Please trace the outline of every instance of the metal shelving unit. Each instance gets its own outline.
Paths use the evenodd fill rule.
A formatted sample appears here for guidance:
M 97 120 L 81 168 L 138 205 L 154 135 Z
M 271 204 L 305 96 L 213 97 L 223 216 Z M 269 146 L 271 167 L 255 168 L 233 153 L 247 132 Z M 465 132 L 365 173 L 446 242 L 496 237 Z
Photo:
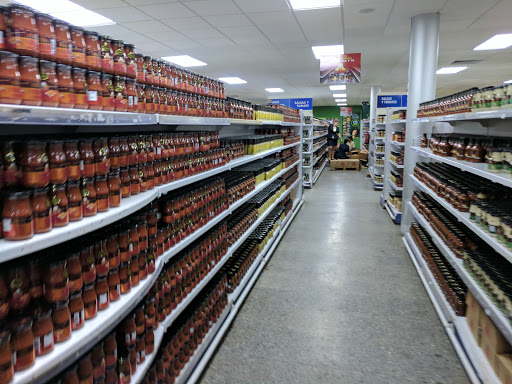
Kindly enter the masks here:
M 327 151 L 326 143 L 327 132 L 315 136 L 316 131 L 323 131 L 327 129 L 325 126 L 319 125 L 308 124 L 303 126 L 303 149 L 309 149 L 303 152 L 303 157 L 308 160 L 308 165 L 303 165 L 303 186 L 307 188 L 312 188 L 321 173 L 319 170 L 314 170 L 315 166 L 322 157 Z M 322 167 L 322 171 L 325 165 L 325 163 Z

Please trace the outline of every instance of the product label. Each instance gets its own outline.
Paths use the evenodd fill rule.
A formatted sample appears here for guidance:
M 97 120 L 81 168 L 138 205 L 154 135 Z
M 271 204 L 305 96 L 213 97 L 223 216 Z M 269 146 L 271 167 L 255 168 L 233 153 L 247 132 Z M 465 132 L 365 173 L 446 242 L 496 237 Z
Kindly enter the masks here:
M 98 101 L 98 91 L 88 91 L 87 95 L 88 99 L 88 100 L 93 102 Z
M 49 347 L 53 344 L 53 331 L 50 331 L 49 333 L 43 336 L 43 349 L 45 349 Z
M 108 303 L 108 294 L 106 293 L 104 293 L 99 295 L 99 303 L 100 305 L 104 305 Z
M 129 107 L 133 107 L 134 105 L 134 97 L 132 96 L 128 96 L 128 105 Z
M 12 228 L 11 224 L 12 222 L 13 221 L 9 218 L 4 218 L 2 221 L 3 231 L 6 232 L 10 232 Z

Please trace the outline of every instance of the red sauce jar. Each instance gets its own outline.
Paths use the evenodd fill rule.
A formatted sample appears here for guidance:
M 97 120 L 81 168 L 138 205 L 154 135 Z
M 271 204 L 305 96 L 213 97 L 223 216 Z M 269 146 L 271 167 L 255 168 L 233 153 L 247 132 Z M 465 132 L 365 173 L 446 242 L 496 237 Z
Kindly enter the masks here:
M 141 182 L 142 176 L 138 166 L 130 166 L 129 168 L 130 184 L 131 195 L 135 195 L 141 192 Z
M 121 294 L 125 294 L 129 292 L 130 292 L 131 288 L 130 279 L 130 263 L 128 262 L 122 262 L 120 265 L 119 269 L 119 273 L 120 283 Z
M 115 93 L 113 84 L 112 79 L 112 75 L 103 73 L 101 76 L 102 92 L 102 102 L 103 110 L 108 111 L 113 111 L 115 108 Z
M 50 176 L 50 182 L 53 184 L 61 184 L 67 182 L 67 170 L 66 159 L 63 145 L 62 141 L 55 140 L 49 142 L 47 151 L 49 160 Z
M 152 72 L 153 70 L 152 85 L 153 85 L 157 87 L 159 86 L 160 78 L 160 65 L 158 60 L 154 58 L 152 58 Z
M 12 311 L 18 311 L 23 310 L 28 307 L 31 299 L 30 288 L 30 279 L 28 275 L 29 269 L 28 271 L 25 265 L 18 262 L 16 265 L 10 265 L 8 270 L 6 283 L 9 289 L 9 309 Z
M 114 74 L 122 77 L 127 75 L 126 57 L 125 52 L 123 48 L 123 40 L 111 40 L 112 47 L 114 59 Z
M 93 146 L 95 166 L 95 175 L 106 176 L 110 169 L 110 162 L 109 155 L 108 142 L 106 138 L 101 138 L 93 140 Z
M 108 278 L 109 294 L 109 300 L 112 302 L 119 300 L 121 294 L 121 290 L 119 272 L 119 268 L 114 268 L 110 270 Z
M 28 317 L 24 317 L 14 320 L 12 326 L 12 333 L 10 341 L 10 346 L 14 356 L 14 368 L 15 372 L 21 371 L 28 368 L 33 364 L 35 360 L 34 337 L 32 330 L 32 319 Z
M 127 93 L 126 84 L 126 78 L 121 76 L 115 76 L 114 81 L 115 100 L 114 103 L 115 107 L 115 111 L 126 112 L 128 107 Z
M 55 22 L 56 46 L 56 53 L 55 60 L 59 63 L 68 65 L 72 63 L 73 46 L 72 44 L 71 37 L 70 28 L 69 24 L 63 21 L 56 19 Z
M 74 292 L 82 289 L 83 285 L 82 272 L 82 267 L 80 257 L 80 252 L 73 252 L 66 258 L 67 266 L 67 270 L 69 278 L 68 285 L 70 292 Z
M 137 73 L 138 71 L 136 58 L 135 54 L 134 49 L 135 48 L 133 44 L 125 44 L 124 43 L 123 48 L 125 54 L 126 62 L 126 77 L 133 79 L 137 79 Z
M 8 50 L 21 54 L 33 56 L 38 56 L 39 49 L 38 31 L 34 12 L 30 8 L 17 5 L 12 5 L 7 8 L 8 26 L 6 33 L 6 37 Z
M 45 273 L 43 277 L 45 298 L 48 302 L 53 303 L 63 301 L 69 298 L 69 278 L 66 259 L 53 258 L 46 264 Z
M 109 156 L 111 169 L 119 169 L 120 165 L 120 157 L 119 159 L 121 149 L 120 146 L 120 142 L 118 137 L 109 137 L 108 140 Z
M 114 74 L 114 54 L 112 48 L 111 42 L 111 38 L 107 36 L 100 37 L 101 55 L 101 64 L 102 72 L 105 72 L 109 74 Z
M 95 243 L 94 247 L 94 251 L 96 268 L 96 273 L 97 277 L 107 276 L 110 268 L 108 254 L 106 247 L 106 240 L 102 240 Z
M 137 75 L 136 77 L 137 83 L 145 83 L 146 72 L 146 68 L 144 60 L 144 56 L 142 54 L 136 53 L 135 56 L 135 60 L 137 68 Z
M 119 166 L 122 167 L 126 167 L 130 165 L 129 159 L 129 155 L 130 149 L 128 142 L 128 137 L 124 136 L 123 136 L 119 138 Z
M 75 100 L 74 87 L 72 73 L 72 67 L 64 64 L 58 64 L 57 68 L 58 86 L 60 99 L 59 100 L 59 107 L 66 108 L 73 108 L 75 105 Z
M 40 68 L 41 85 L 42 93 L 42 106 L 53 107 L 57 107 L 59 103 L 60 96 L 58 88 L 57 65 L 56 63 L 50 61 L 42 60 L 39 62 Z
M 9 383 L 12 379 L 14 375 L 14 366 L 13 355 L 10 343 L 11 335 L 10 330 L 2 330 L 0 333 L 0 383 L 5 384 Z
M 5 40 L 7 27 L 6 11 L 5 7 L 1 7 L 3 8 L 0 8 L 0 49 L 6 49 L 7 45 Z
M 104 212 L 108 211 L 110 207 L 109 202 L 109 190 L 106 176 L 97 176 L 95 183 L 96 192 L 97 210 L 99 212 Z
M 68 180 L 72 181 L 76 181 L 80 180 L 81 176 L 80 161 L 80 153 L 78 149 L 78 140 L 66 140 L 64 143 L 64 150 L 66 159 L 66 163 L 68 176 Z
M 85 178 L 90 178 L 94 177 L 96 173 L 95 158 L 95 153 L 93 150 L 93 139 L 84 139 L 79 142 L 78 146 L 80 157 L 80 164 L 81 176 Z
M 102 61 L 100 41 L 98 33 L 91 31 L 85 31 L 84 36 L 86 48 L 86 62 L 88 70 L 97 71 L 102 71 Z
M 80 185 L 80 181 L 69 181 L 67 186 L 68 194 L 68 203 L 69 219 L 71 222 L 76 221 L 80 221 L 83 217 L 83 206 L 82 208 L 83 199 Z
M 44 355 L 52 351 L 54 347 L 54 326 L 51 318 L 52 308 L 46 304 L 38 303 L 37 304 L 34 310 L 32 330 L 34 337 L 34 348 L 36 356 Z
M 71 315 L 69 309 L 69 300 L 65 300 L 57 303 L 53 306 L 52 316 L 52 320 L 54 325 L 54 342 L 59 343 L 68 340 L 71 336 Z
M 86 70 L 81 68 L 73 68 L 72 75 L 73 73 L 73 82 L 75 98 L 75 103 L 74 108 L 81 109 L 88 109 L 88 98 L 86 76 Z
M 20 56 L 19 59 L 20 79 L 20 83 L 22 90 L 22 104 L 34 106 L 40 106 L 42 103 L 42 98 L 41 79 L 39 69 L 39 61 L 36 57 Z
M 57 43 L 56 42 L 56 35 L 53 18 L 51 16 L 44 14 L 36 14 L 36 22 L 38 30 L 39 48 L 39 57 L 42 59 L 51 60 L 55 60 Z
M 29 141 L 24 146 L 21 156 L 20 163 L 22 167 L 23 175 L 23 185 L 29 188 L 47 187 L 50 181 L 50 176 L 49 161 L 46 152 L 45 143 L 40 141 Z
M 141 113 L 146 113 L 146 102 L 145 89 L 145 85 L 137 83 L 136 86 L 137 94 L 138 112 Z
M 95 317 L 97 313 L 97 297 L 95 289 L 95 285 L 93 281 L 92 283 L 86 284 L 84 286 L 82 294 L 82 298 L 84 305 L 84 310 L 85 320 L 91 319 Z
M 33 190 L 32 199 L 32 207 L 34 215 L 34 233 L 43 233 L 48 232 L 52 229 L 51 210 L 51 205 L 48 193 L 50 188 L 47 187 L 43 188 L 37 188 Z
M 155 108 L 154 96 L 155 96 L 154 92 L 154 88 L 151 86 L 146 86 L 145 89 L 146 109 L 146 113 L 154 114 L 156 106 Z
M 83 209 L 83 216 L 88 217 L 96 215 L 97 211 L 96 191 L 94 178 L 82 178 L 81 190 L 83 201 L 82 205 Z
M 105 356 L 105 361 L 107 372 L 111 368 L 115 368 L 117 361 L 117 343 L 116 339 L 115 334 L 111 334 L 104 339 L 103 348 Z
M 110 207 L 119 207 L 121 203 L 121 180 L 119 171 L 111 171 L 108 176 L 109 201 Z
M 69 221 L 68 200 L 66 189 L 66 184 L 60 184 L 58 185 L 52 185 L 50 191 L 50 198 L 52 205 L 52 222 L 54 227 L 59 227 L 68 225 Z
M 152 60 L 150 56 L 144 56 L 145 79 L 145 84 L 150 85 L 152 84 L 153 74 L 152 64 Z
M 91 358 L 90 354 L 87 354 L 86 356 L 81 359 L 78 363 L 77 369 L 77 373 L 79 381 L 79 384 L 93 384 L 93 367 L 91 362 Z
M 109 267 L 111 271 L 114 268 L 118 268 L 120 264 L 121 260 L 120 253 L 120 249 L 118 241 L 118 237 L 117 233 L 109 236 L 106 242 L 106 246 L 109 262 Z
M 131 196 L 131 183 L 130 179 L 129 168 L 127 167 L 122 167 L 120 168 L 120 172 L 121 190 L 122 198 L 126 198 Z
M 108 277 L 104 276 L 103 277 L 99 277 L 96 282 L 96 286 L 95 288 L 97 296 L 97 299 L 98 311 L 104 310 L 104 309 L 108 308 L 109 304 L 109 286 L 107 282 L 107 278 Z
M 18 55 L 10 52 L 0 51 L 0 103 L 11 104 L 21 104 L 23 96 L 20 84 L 20 76 L 18 61 Z
M 136 80 L 134 79 L 127 79 L 126 82 L 127 105 L 127 111 L 130 112 L 138 112 L 138 99 L 136 85 Z
M 71 317 L 71 325 L 72 331 L 79 329 L 84 325 L 85 318 L 84 303 L 82 297 L 82 290 L 77 290 L 79 291 L 72 292 L 70 298 L 69 306 Z
M 101 73 L 99 72 L 89 71 L 87 74 L 87 94 L 88 108 L 94 110 L 99 110 L 103 109 L 103 87 L 101 81 Z
M 72 52 L 72 64 L 78 67 L 85 68 L 87 63 L 86 56 L 86 46 L 84 36 L 84 29 L 77 27 L 71 27 Z

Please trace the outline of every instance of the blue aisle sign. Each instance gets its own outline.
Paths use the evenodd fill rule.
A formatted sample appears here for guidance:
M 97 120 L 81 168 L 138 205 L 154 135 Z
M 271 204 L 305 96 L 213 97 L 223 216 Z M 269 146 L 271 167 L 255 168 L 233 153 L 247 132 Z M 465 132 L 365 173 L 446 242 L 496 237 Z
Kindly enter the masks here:
M 378 96 L 377 97 L 377 108 L 385 108 L 392 107 L 390 108 L 399 107 L 407 107 L 407 95 L 380 95 Z
M 308 110 L 312 110 L 313 108 L 313 99 L 311 98 L 298 98 L 296 99 L 274 99 L 268 100 L 269 105 L 270 104 L 277 105 L 282 105 L 297 109 Z

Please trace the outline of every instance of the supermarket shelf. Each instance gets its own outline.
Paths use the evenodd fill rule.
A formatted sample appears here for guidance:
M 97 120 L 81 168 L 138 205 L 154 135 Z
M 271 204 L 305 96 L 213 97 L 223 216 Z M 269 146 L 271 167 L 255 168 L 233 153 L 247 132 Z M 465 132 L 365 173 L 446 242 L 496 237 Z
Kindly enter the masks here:
M 91 348 L 110 333 L 126 315 L 132 311 L 156 282 L 164 264 L 163 260 L 158 259 L 155 266 L 155 271 L 151 274 L 136 287 L 132 288 L 130 292 L 121 296 L 120 300 L 110 303 L 108 308 L 98 313 L 95 318 L 85 321 L 82 329 L 72 332 L 71 336 L 66 342 L 55 344 L 53 351 L 46 355 L 37 357 L 34 364 L 27 370 L 16 372 L 13 379 L 12 384 L 31 384 L 46 383 L 53 377 L 60 372 L 64 370 L 82 356 Z
M 146 125 L 158 123 L 158 115 L 108 111 L 99 111 L 84 109 L 75 109 L 44 107 L 37 107 L 17 105 L 0 104 L 0 124 L 46 125 L 99 125 L 103 126 L 120 125 Z
M 257 256 L 257 257 L 249 269 L 246 273 L 239 285 L 232 293 L 228 295 L 229 300 L 234 303 L 236 303 L 241 294 L 253 276 L 254 276 L 255 272 L 259 267 L 263 258 L 263 252 Z
M 383 152 L 375 152 L 375 155 L 380 155 L 384 156 L 386 154 Z
M 159 124 L 166 125 L 196 125 L 219 126 L 225 126 L 230 125 L 231 121 L 229 118 L 215 118 L 199 117 L 187 116 L 165 115 L 158 115 L 158 120 Z
M 391 141 L 389 142 L 393 145 L 400 146 L 405 146 L 405 142 Z
M 313 186 L 316 183 L 324 169 L 326 165 L 326 162 L 324 162 L 319 170 L 317 170 L 313 177 Z
M 510 262 L 512 262 L 512 251 L 487 232 L 482 229 L 470 220 L 468 212 L 460 212 L 457 210 L 450 204 L 439 196 L 418 179 L 412 175 L 409 175 L 411 179 L 418 188 L 429 195 L 446 209 L 460 221 L 464 224 L 497 252 Z
M 431 149 L 416 147 L 411 147 L 411 149 L 425 157 L 454 166 L 462 170 L 478 175 L 494 182 L 499 183 L 508 187 L 512 187 L 512 179 L 508 173 L 493 173 L 488 171 L 488 163 L 472 163 L 467 161 L 457 160 L 451 157 L 445 157 L 434 154 Z
M 487 314 L 498 328 L 505 338 L 512 344 L 512 324 L 505 314 L 497 307 L 491 299 L 474 279 L 464 266 L 463 261 L 456 256 L 439 236 L 424 216 L 422 216 L 413 204 L 409 201 L 408 205 L 410 210 L 418 222 L 430 235 L 434 243 L 443 254 L 478 301 Z
M 384 141 L 387 139 L 384 137 L 375 137 L 375 140 L 380 140 Z
M 329 133 L 325 133 L 325 134 L 317 136 L 314 136 L 313 139 L 316 140 L 314 139 L 319 139 L 327 136 L 328 134 Z
M 230 124 L 233 125 L 262 125 L 262 123 L 260 120 L 256 120 L 238 119 L 230 119 Z
M 440 122 L 463 121 L 475 121 L 480 120 L 501 119 L 505 119 L 512 118 L 512 108 L 505 108 L 497 110 L 489 110 L 483 111 L 462 113 L 456 114 L 451 114 L 442 116 L 428 117 L 413 119 L 413 122 Z
M 386 125 L 385 121 L 384 123 L 376 123 L 376 126 L 386 126 Z
M 387 201 L 386 200 L 385 205 L 386 210 L 395 224 L 400 224 L 401 222 L 402 213 L 397 210 L 396 207 Z
M 398 119 L 394 120 L 391 120 L 391 124 L 404 124 L 408 121 L 405 119 Z
M 314 166 L 327 151 L 326 149 L 323 153 L 319 154 L 315 160 L 314 159 L 313 166 Z
M 303 123 L 297 122 L 298 123 L 292 122 L 273 121 L 269 120 L 261 120 L 261 123 L 264 125 L 271 125 L 290 126 L 301 126 L 302 124 Z
M 411 236 L 408 232 L 403 240 L 412 261 L 435 309 L 467 373 L 469 378 L 472 383 L 499 384 L 499 381 L 484 355 L 482 350 L 478 347 L 468 326 L 465 317 L 456 316 L 449 304 L 447 302 L 441 290 L 427 266 Z
M 395 168 L 399 169 L 403 169 L 404 167 L 404 165 L 400 165 L 396 163 L 391 160 L 388 160 L 390 164 L 394 166 Z
M 390 180 L 392 179 L 388 179 L 389 182 L 392 188 L 397 191 L 403 191 L 403 187 L 399 187 L 394 183 Z

